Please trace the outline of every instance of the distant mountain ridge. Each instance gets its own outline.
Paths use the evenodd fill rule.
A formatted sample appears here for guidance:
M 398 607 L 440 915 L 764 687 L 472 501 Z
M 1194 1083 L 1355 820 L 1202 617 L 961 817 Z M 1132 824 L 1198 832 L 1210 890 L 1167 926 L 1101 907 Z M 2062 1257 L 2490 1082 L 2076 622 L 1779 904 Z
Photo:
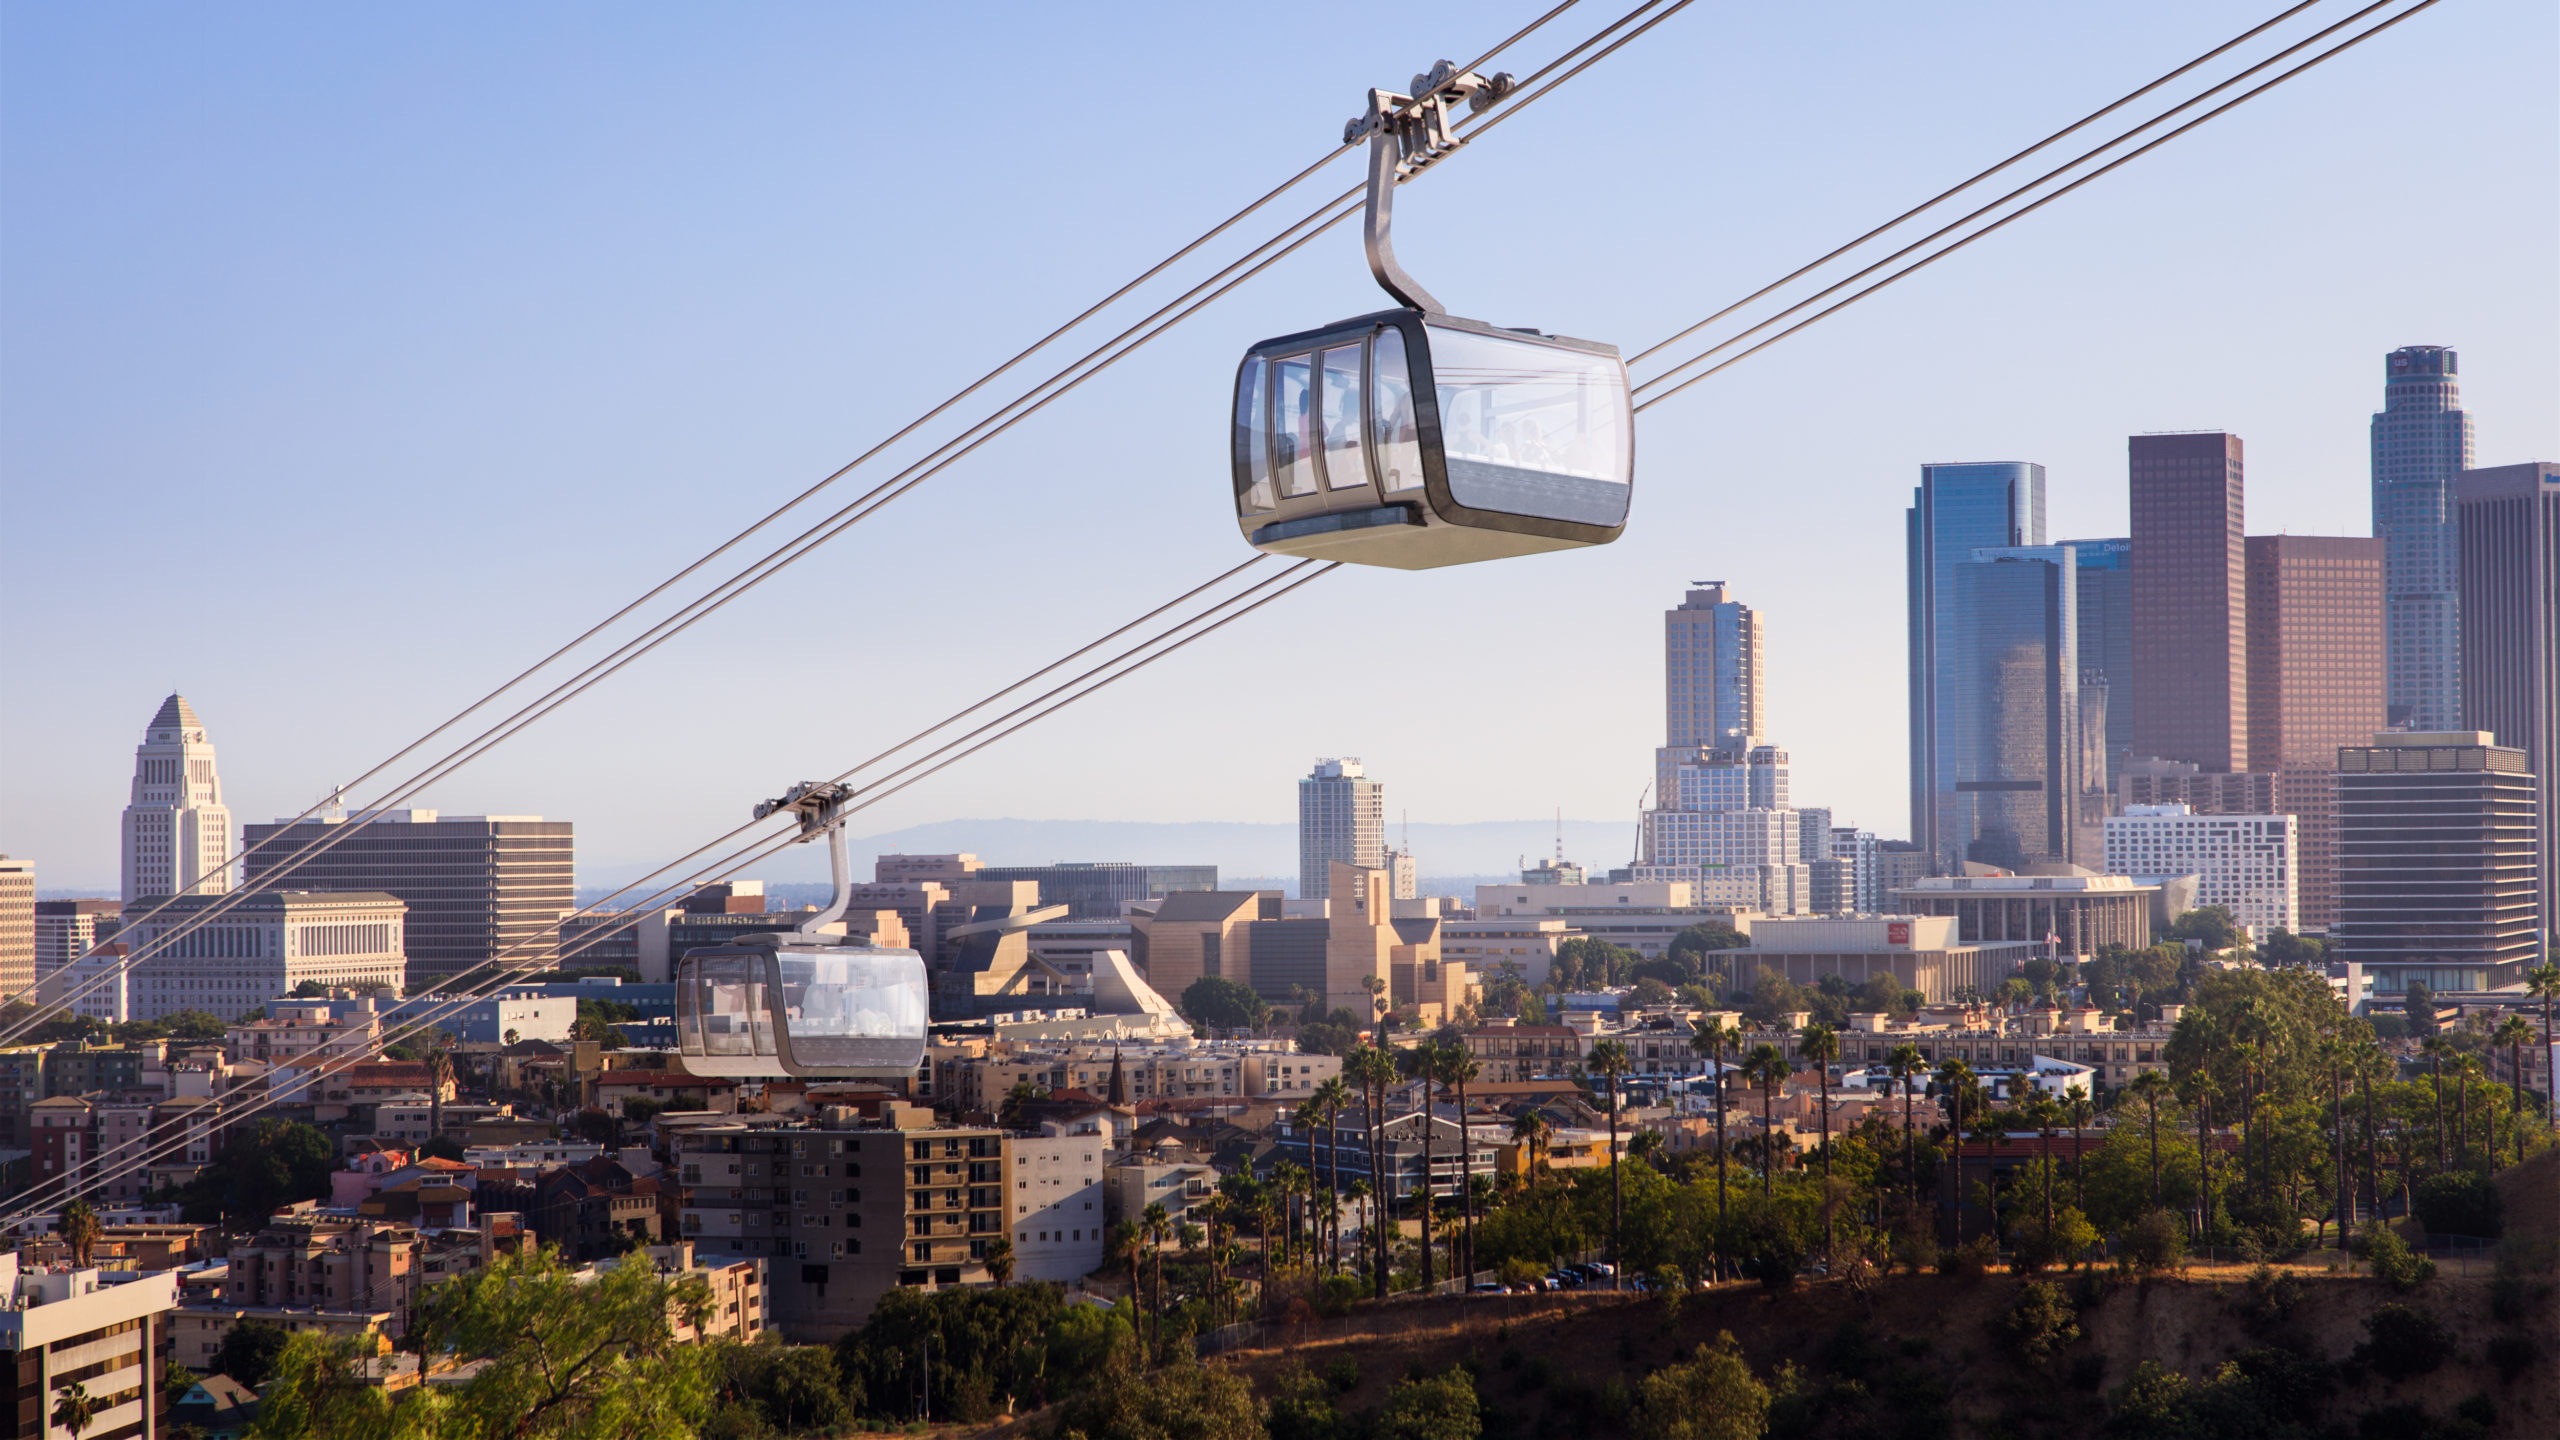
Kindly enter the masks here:
M 873 856 L 891 853 L 974 853 L 987 865 L 1040 865 L 1064 862 L 1124 861 L 1143 864 L 1216 864 L 1224 884 L 1230 879 L 1294 877 L 1299 867 L 1294 823 L 1037 820 L 997 818 L 938 821 L 851 840 L 857 875 L 868 879 Z M 1497 877 L 1516 874 L 1520 859 L 1550 857 L 1558 839 L 1553 819 L 1457 823 L 1414 823 L 1408 828 L 1418 868 L 1424 877 Z M 1568 820 L 1562 824 L 1566 856 L 1598 873 L 1626 863 L 1635 839 L 1635 823 Z M 824 850 L 813 845 L 796 848 L 754 872 L 770 884 L 824 880 Z M 581 888 L 619 884 L 641 872 L 623 866 L 581 873 Z M 1401 844 L 1406 827 L 1388 826 L 1388 844 Z

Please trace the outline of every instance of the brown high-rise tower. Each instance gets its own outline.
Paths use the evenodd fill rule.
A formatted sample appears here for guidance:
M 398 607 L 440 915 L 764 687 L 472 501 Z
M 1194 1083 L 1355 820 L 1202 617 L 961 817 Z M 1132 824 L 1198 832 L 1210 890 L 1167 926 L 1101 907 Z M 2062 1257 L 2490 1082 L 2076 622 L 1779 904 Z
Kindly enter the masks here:
M 2385 688 L 2383 622 L 2384 541 L 2368 538 L 2275 535 L 2246 538 L 2250 770 L 2271 774 L 2275 810 L 2297 817 L 2298 906 L 2304 927 L 2324 930 L 2336 921 L 2338 860 L 2335 756 L 2339 748 L 2361 744 L 2384 724 Z
M 2194 764 L 2211 773 L 2238 770 L 2249 764 L 2248 644 L 2243 534 L 2243 454 L 2241 438 L 2222 431 L 2135 435 L 2129 440 L 2132 648 L 2132 747 L 2135 754 Z
M 2249 769 L 2269 772 L 2290 768 L 2333 769 L 2338 748 L 2366 743 L 2384 724 L 2383 588 L 2384 542 L 2372 538 L 2276 535 L 2246 538 Z

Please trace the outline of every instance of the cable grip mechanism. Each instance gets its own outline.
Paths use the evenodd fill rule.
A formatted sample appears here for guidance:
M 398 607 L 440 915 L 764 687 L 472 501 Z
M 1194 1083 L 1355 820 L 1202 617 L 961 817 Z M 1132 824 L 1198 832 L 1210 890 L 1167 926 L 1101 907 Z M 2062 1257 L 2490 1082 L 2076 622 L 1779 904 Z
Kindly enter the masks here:
M 1391 237 L 1393 188 L 1455 151 L 1465 140 L 1455 132 L 1450 108 L 1463 99 L 1472 113 L 1481 113 L 1512 92 L 1517 84 L 1507 72 L 1486 77 L 1473 71 L 1459 72 L 1445 59 L 1411 80 L 1411 95 L 1370 89 L 1366 109 L 1344 125 L 1343 144 L 1371 143 L 1371 162 L 1365 202 L 1363 233 L 1364 252 L 1374 278 L 1398 303 L 1427 314 L 1445 314 L 1445 307 L 1401 267 L 1394 254 Z

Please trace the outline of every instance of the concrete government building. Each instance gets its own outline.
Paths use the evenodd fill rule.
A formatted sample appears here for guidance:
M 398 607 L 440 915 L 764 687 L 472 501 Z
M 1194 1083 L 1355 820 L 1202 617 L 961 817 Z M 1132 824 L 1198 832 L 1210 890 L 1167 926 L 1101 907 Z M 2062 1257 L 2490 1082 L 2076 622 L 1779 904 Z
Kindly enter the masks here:
M 545 962 L 557 953 L 557 922 L 574 907 L 574 827 L 571 822 L 507 815 L 442 816 L 432 809 L 386 811 L 292 871 L 287 880 L 267 883 L 265 877 L 298 851 L 329 839 L 333 828 L 353 823 L 344 816 L 247 827 L 246 886 L 280 883 L 315 891 L 377 891 L 405 902 L 408 971 L 411 988 L 427 989 L 505 956 L 508 966 Z

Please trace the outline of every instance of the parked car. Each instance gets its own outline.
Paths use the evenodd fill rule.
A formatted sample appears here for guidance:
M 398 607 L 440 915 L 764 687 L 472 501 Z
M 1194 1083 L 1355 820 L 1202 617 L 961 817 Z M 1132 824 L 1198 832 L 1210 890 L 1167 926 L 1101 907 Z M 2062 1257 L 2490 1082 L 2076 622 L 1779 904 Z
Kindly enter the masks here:
M 1507 1293 L 1506 1287 L 1499 1282 L 1477 1282 L 1470 1287 L 1470 1293 L 1481 1294 L 1498 1294 Z

